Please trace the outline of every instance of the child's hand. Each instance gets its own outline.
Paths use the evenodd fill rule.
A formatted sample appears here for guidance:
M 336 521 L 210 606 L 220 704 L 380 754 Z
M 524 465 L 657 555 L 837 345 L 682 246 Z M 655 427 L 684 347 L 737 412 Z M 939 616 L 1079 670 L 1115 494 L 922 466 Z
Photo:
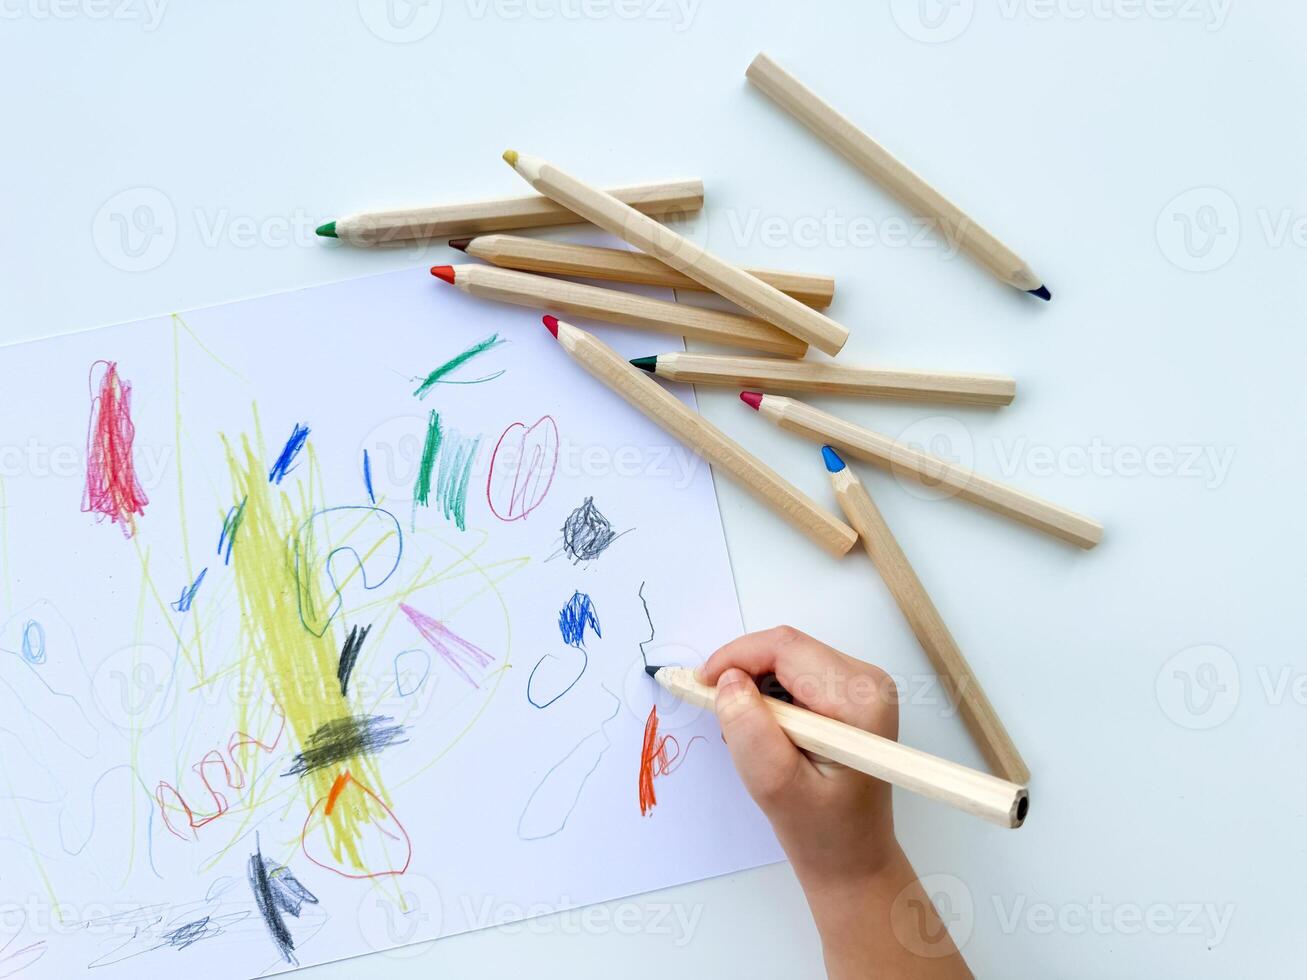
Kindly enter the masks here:
M 809 901 L 822 938 L 830 977 L 970 977 L 895 837 L 889 784 L 828 761 L 812 758 L 791 744 L 764 702 L 753 679 L 772 672 L 800 706 L 890 739 L 898 737 L 898 698 L 895 684 L 883 670 L 845 655 L 790 627 L 781 627 L 744 636 L 722 647 L 698 671 L 699 680 L 716 687 L 716 710 L 723 735 L 744 785 L 771 822 Z

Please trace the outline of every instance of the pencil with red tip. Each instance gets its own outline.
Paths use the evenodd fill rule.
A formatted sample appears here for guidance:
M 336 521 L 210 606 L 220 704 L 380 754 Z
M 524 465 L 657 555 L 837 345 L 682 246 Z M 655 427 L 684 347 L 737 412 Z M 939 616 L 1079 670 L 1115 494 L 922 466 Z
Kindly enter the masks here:
M 564 350 L 589 374 L 601 381 L 640 412 L 711 463 L 716 469 L 728 474 L 832 555 L 845 555 L 856 541 L 856 532 L 787 481 L 592 334 L 547 314 L 542 321 Z
M 1030 772 L 935 605 L 861 480 L 831 446 L 822 446 L 822 454 L 835 495 L 846 518 L 858 533 L 863 546 L 897 603 L 993 773 L 1021 786 L 1029 782 Z

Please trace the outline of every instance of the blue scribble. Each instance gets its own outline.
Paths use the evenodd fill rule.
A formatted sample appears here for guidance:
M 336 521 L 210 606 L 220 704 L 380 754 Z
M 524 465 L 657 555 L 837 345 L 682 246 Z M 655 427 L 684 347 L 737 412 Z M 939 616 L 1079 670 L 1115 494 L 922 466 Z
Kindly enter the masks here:
M 236 533 L 243 519 L 244 511 L 248 501 L 248 497 L 244 497 L 240 504 L 230 508 L 225 518 L 217 549 L 217 554 L 223 557 L 225 565 L 230 563 Z
M 397 692 L 402 697 L 407 697 L 419 691 L 427 680 L 431 669 L 430 656 L 423 649 L 410 649 L 402 651 L 395 657 L 394 664 Z M 420 662 L 420 669 L 411 669 L 402 663 L 406 658 Z
M 592 628 L 596 636 L 602 637 L 600 625 L 589 595 L 576 592 L 559 614 L 558 625 L 564 642 L 579 649 L 584 649 L 585 631 L 587 626 Z
M 536 663 L 528 677 L 527 686 L 527 701 L 534 707 L 542 710 L 547 708 L 571 691 L 585 673 L 588 667 L 588 654 L 583 647 L 577 647 L 582 656 L 580 668 L 576 675 L 562 690 L 545 700 L 537 700 L 535 689 L 535 678 L 538 671 L 546 660 L 559 660 L 553 653 L 546 654 Z
M 189 611 L 197 593 L 207 573 L 207 566 L 199 574 L 193 583 L 182 590 L 178 600 L 171 604 L 172 608 L 181 614 Z
M 294 469 L 295 460 L 305 445 L 310 431 L 307 425 L 296 424 L 284 447 L 269 472 L 269 482 L 278 484 Z
M 363 474 L 365 486 L 371 503 L 375 504 L 376 500 L 373 485 L 370 457 L 367 449 L 363 449 Z
M 21 658 L 29 664 L 34 666 L 44 664 L 47 659 L 45 630 L 41 623 L 35 620 L 28 620 L 23 626 L 21 642 Z

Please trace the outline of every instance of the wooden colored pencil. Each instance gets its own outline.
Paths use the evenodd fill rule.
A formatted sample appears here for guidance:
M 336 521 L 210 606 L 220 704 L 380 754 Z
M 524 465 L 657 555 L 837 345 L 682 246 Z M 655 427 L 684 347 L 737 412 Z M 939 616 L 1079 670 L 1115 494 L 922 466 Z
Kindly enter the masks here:
M 917 214 L 936 223 L 951 245 L 956 243 L 1000 280 L 1048 301 L 1052 296 L 1042 281 L 1017 254 L 850 121 L 764 54 L 760 53 L 747 68 L 746 77 L 757 87 Z
M 935 456 L 917 450 L 892 438 L 854 424 L 791 398 L 745 391 L 740 397 L 764 417 L 781 427 L 823 444 L 830 444 L 855 456 L 932 485 L 941 485 L 955 495 L 1021 523 L 1087 549 L 1099 544 L 1104 530 L 1101 525 L 1087 518 Z
M 539 273 L 704 291 L 704 286 L 653 257 L 639 252 L 503 234 L 494 234 L 449 241 L 450 246 L 498 266 Z M 832 277 L 802 273 L 749 269 L 750 274 L 814 308 L 823 308 L 832 303 L 835 285 Z
M 848 330 L 828 317 L 714 255 L 605 192 L 587 184 L 540 159 L 511 150 L 503 158 L 536 189 L 599 226 L 672 267 L 748 311 L 829 354 L 837 354 L 848 338 Z
M 475 296 L 540 309 L 655 330 L 747 349 L 797 357 L 805 354 L 806 344 L 766 322 L 738 314 L 670 302 L 621 291 L 486 265 L 433 266 L 432 274 Z
M 778 699 L 763 697 L 779 725 L 796 747 L 1010 829 L 1022 826 L 1029 808 L 1029 794 L 1026 787 L 927 753 Z M 712 711 L 715 704 L 715 689 L 698 681 L 690 668 L 665 666 L 649 670 L 666 691 L 693 705 Z
M 860 479 L 831 447 L 823 447 L 824 459 L 836 497 L 846 518 L 858 533 L 866 551 L 904 615 L 993 773 L 1020 786 L 1029 783 L 1030 772 L 925 588 Z
M 670 352 L 654 356 L 634 359 L 633 364 L 667 380 L 697 384 L 788 391 L 803 391 L 906 400 L 992 406 L 1009 404 L 1014 398 L 1016 385 L 1014 379 L 992 375 L 884 370 L 833 363 L 683 352 Z
M 564 349 L 581 367 L 717 468 L 731 475 L 752 493 L 829 552 L 838 556 L 847 553 L 857 539 L 854 531 L 771 469 L 590 333 L 549 315 L 543 321 Z
M 585 219 L 549 198 L 538 194 L 457 204 L 436 205 L 385 211 L 355 213 L 317 227 L 318 236 L 340 239 L 354 245 L 369 246 L 412 240 L 426 241 L 507 230 L 582 223 Z M 702 209 L 704 196 L 702 180 L 688 179 L 626 186 L 612 189 L 609 193 L 642 213 L 655 216 L 691 213 Z

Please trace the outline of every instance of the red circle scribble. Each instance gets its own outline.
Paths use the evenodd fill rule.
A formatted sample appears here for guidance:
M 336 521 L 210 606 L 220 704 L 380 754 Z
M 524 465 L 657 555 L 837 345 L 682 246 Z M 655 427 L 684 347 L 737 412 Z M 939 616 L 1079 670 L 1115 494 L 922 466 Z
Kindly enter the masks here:
M 412 844 L 408 833 L 391 808 L 384 803 L 378 795 L 346 771 L 335 780 L 328 796 L 318 800 L 311 809 L 301 832 L 301 849 L 307 859 L 315 865 L 346 878 L 359 880 L 402 875 L 407 872 L 412 858 Z M 376 835 L 373 843 L 380 843 L 384 852 L 387 841 L 400 845 L 403 855 L 402 866 L 350 871 L 341 866 L 338 855 L 323 854 L 321 860 L 309 849 L 313 830 L 322 828 L 322 821 L 329 817 L 337 806 L 347 805 L 374 810 L 377 814 L 367 826 L 367 830 Z M 355 797 L 351 802 L 348 793 Z
M 558 466 L 559 440 L 557 425 L 551 416 L 545 415 L 529 426 L 521 422 L 512 423 L 502 433 L 491 456 L 486 493 L 490 509 L 497 518 L 506 522 L 522 519 L 542 503 L 553 481 Z

